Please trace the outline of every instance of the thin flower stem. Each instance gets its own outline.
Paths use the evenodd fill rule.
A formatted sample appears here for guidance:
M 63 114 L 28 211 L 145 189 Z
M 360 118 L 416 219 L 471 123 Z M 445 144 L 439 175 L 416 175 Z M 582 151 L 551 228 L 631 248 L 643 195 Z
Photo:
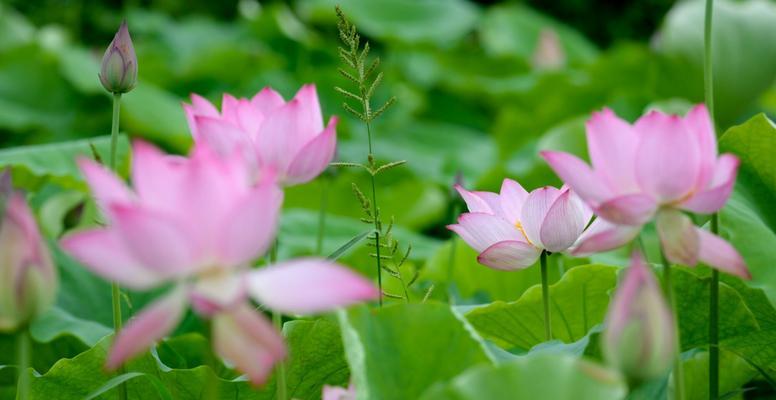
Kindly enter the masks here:
M 380 250 L 380 235 L 381 231 L 379 209 L 377 201 L 376 186 L 376 178 L 374 174 L 370 174 L 372 197 L 372 217 L 374 224 L 375 233 L 374 234 L 375 240 L 374 240 L 376 252 L 375 252 L 377 279 L 378 277 L 379 301 L 379 306 L 382 307 L 383 303 L 382 272 Z M 373 158 L 372 145 L 371 123 L 367 119 L 365 122 L 367 128 L 368 138 L 368 146 L 370 165 Z M 362 104 L 364 115 L 369 115 L 369 111 L 370 107 L 368 101 L 364 100 Z M 364 90 L 361 89 L 362 99 L 364 96 Z
M 715 400 L 719 398 L 719 349 L 718 344 L 719 340 L 718 331 L 719 315 L 718 311 L 719 305 L 719 273 L 716 269 L 712 269 L 710 285 L 709 312 L 709 399 Z M 706 0 L 704 28 L 704 89 L 705 101 L 712 123 L 712 130 L 716 127 L 714 102 L 713 79 L 713 67 L 712 48 L 713 0 Z M 718 213 L 713 213 L 711 220 L 711 232 L 717 235 L 719 228 L 719 222 Z
M 116 171 L 116 154 L 118 138 L 120 110 L 121 93 L 113 93 L 113 108 L 111 130 L 110 152 L 109 165 L 111 170 Z M 112 281 L 111 286 L 113 319 L 114 331 L 114 338 L 117 337 L 122 328 L 121 292 L 118 283 Z M 126 386 L 123 382 L 119 387 L 118 393 L 119 395 L 119 400 L 127 400 L 127 390 Z M 119 369 L 119 373 L 123 374 L 125 370 L 123 366 Z
M 286 368 L 285 361 L 281 361 L 277 364 L 276 371 L 276 400 L 288 400 L 286 377 Z M 272 317 L 273 323 L 276 329 L 282 334 L 283 325 L 282 316 L 279 312 L 272 311 Z M 269 261 L 270 265 L 277 263 L 279 240 L 276 240 L 270 251 Z
M 321 187 L 321 194 L 319 210 L 318 226 L 318 230 L 316 244 L 316 255 L 322 255 L 323 249 L 323 244 L 326 222 L 326 212 L 328 201 L 328 179 L 326 176 L 322 176 L 320 181 Z
M 542 251 L 540 258 L 541 281 L 544 312 L 544 316 L 545 336 L 547 341 L 552 340 L 552 334 L 550 312 L 550 298 L 548 282 L 547 259 L 548 256 L 546 251 Z
M 30 387 L 30 382 L 28 370 L 31 367 L 32 353 L 31 339 L 28 327 L 24 326 L 19 331 L 17 341 L 17 360 L 18 366 L 17 399 L 24 400 L 29 399 Z
M 674 399 L 679 400 L 684 400 L 685 396 L 684 383 L 683 368 L 681 360 L 681 341 L 679 327 L 679 320 L 674 295 L 674 291 L 671 274 L 672 268 L 661 249 L 661 257 L 663 265 L 663 275 L 664 293 L 672 311 L 674 319 L 675 340 L 677 352 L 675 356 L 673 373 L 674 387 Z

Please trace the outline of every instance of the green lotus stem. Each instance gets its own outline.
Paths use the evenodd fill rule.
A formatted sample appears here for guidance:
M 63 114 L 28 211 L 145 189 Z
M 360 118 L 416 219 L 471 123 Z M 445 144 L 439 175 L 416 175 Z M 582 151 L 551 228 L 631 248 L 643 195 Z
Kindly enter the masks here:
M 276 375 L 276 400 L 288 400 L 286 376 L 286 368 L 285 361 L 281 361 L 277 364 Z M 272 311 L 272 317 L 273 323 L 277 330 L 282 334 L 283 323 L 282 320 L 282 315 L 278 312 Z M 275 264 L 277 260 L 278 254 L 279 241 L 276 240 L 270 251 L 269 261 L 270 265 Z
M 548 282 L 547 259 L 548 256 L 546 251 L 542 251 L 540 258 L 541 281 L 544 312 L 544 317 L 545 337 L 547 341 L 552 340 L 552 333 L 550 313 L 550 298 Z
M 111 170 L 116 171 L 116 163 L 117 165 L 116 155 L 119 126 L 120 107 L 121 93 L 113 93 L 113 107 L 111 131 L 110 151 L 109 164 Z M 118 282 L 111 283 L 113 320 L 114 330 L 114 338 L 117 337 L 122 328 L 121 292 Z M 122 383 L 119 387 L 118 391 L 120 400 L 127 400 L 127 391 L 126 384 Z M 122 365 L 119 371 L 122 374 L 126 371 Z
M 709 399 L 715 400 L 719 398 L 719 336 L 718 332 L 719 316 L 719 273 L 717 269 L 712 269 L 709 304 Z M 715 119 L 713 81 L 712 35 L 713 11 L 713 0 L 707 0 L 705 10 L 704 33 L 704 91 L 705 101 L 712 123 L 712 130 L 716 127 Z M 718 214 L 714 213 L 711 218 L 711 232 L 717 235 L 719 228 L 719 221 Z
M 208 375 L 206 385 L 204 389 L 202 398 L 209 400 L 218 400 L 219 380 L 217 372 L 217 365 L 216 356 L 207 348 L 204 355 L 204 362 L 211 370 L 211 374 Z M 206 321 L 207 327 L 206 333 L 209 335 L 208 339 L 212 342 L 212 320 Z
M 19 331 L 17 341 L 17 360 L 18 366 L 17 399 L 26 400 L 30 398 L 30 376 L 27 370 L 31 367 L 32 351 L 31 340 L 28 327 L 24 326 Z
M 664 292 L 670 308 L 673 314 L 675 335 L 676 349 L 673 372 L 674 388 L 675 394 L 673 399 L 680 400 L 684 400 L 684 379 L 683 368 L 681 358 L 681 342 L 679 326 L 679 319 L 677 311 L 671 274 L 672 268 L 661 249 L 661 257 L 663 265 L 663 276 Z

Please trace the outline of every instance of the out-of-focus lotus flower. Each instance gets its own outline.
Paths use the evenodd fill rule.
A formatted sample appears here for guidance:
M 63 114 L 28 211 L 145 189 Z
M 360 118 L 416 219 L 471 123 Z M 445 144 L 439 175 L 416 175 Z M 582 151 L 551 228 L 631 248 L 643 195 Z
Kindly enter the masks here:
M 356 391 L 355 387 L 351 382 L 347 388 L 340 387 L 334 386 L 324 385 L 322 395 L 322 400 L 356 400 Z
M 699 104 L 683 118 L 654 111 L 650 112 L 631 125 L 620 119 L 609 109 L 594 114 L 587 124 L 587 139 L 592 168 L 575 156 L 560 152 L 544 151 L 542 155 L 558 175 L 602 218 L 614 224 L 638 228 L 656 217 L 660 239 L 665 255 L 671 262 L 694 266 L 700 261 L 720 270 L 748 279 L 750 274 L 742 258 L 732 246 L 721 238 L 693 225 L 689 217 L 678 210 L 700 213 L 713 213 L 722 208 L 732 191 L 739 162 L 735 156 L 726 153 L 717 158 L 717 143 L 706 107 Z M 611 237 L 590 236 L 580 243 L 577 253 L 609 250 L 622 244 L 621 241 L 610 241 Z
M 223 96 L 221 113 L 205 99 L 197 95 L 192 95 L 192 104 L 183 104 L 192 134 L 196 143 L 204 143 L 224 155 L 230 155 L 237 149 L 243 150 L 251 168 L 258 168 L 264 171 L 273 171 L 282 185 L 288 186 L 308 182 L 323 172 L 334 157 L 336 148 L 336 117 L 332 117 L 325 128 L 315 85 L 309 84 L 302 87 L 291 101 L 285 102 L 282 96 L 269 87 L 262 90 L 251 99 L 237 99 L 227 93 Z
M 468 206 L 469 212 L 460 215 L 458 223 L 447 227 L 460 235 L 462 239 L 479 253 L 478 260 L 481 264 L 500 270 L 510 270 L 527 268 L 535 263 L 543 250 L 550 252 L 564 252 L 576 242 L 592 215 L 591 211 L 568 189 L 559 189 L 551 187 L 538 188 L 529 193 L 518 183 L 509 179 L 504 179 L 500 193 L 468 191 L 460 186 L 455 186 Z
M 103 57 L 100 72 L 98 75 L 103 87 L 110 92 L 119 94 L 128 92 L 133 89 L 136 84 L 138 70 L 137 59 L 131 38 L 125 20 L 115 35 L 114 38 L 106 50 Z
M 108 223 L 105 227 L 73 233 L 62 239 L 62 246 L 71 255 L 99 275 L 133 289 L 147 289 L 167 283 L 173 283 L 172 290 L 133 319 L 117 337 L 107 363 L 108 368 L 115 369 L 127 359 L 145 350 L 176 327 L 190 303 L 199 314 L 213 319 L 214 347 L 220 355 L 232 362 L 256 384 L 262 383 L 275 362 L 285 357 L 283 340 L 263 315 L 254 311 L 248 304 L 248 296 L 268 307 L 284 313 L 311 313 L 378 297 L 378 292 L 372 284 L 346 268 L 318 259 L 295 260 L 259 269 L 250 269 L 250 262 L 263 254 L 273 242 L 283 195 L 270 174 L 264 174 L 261 181 L 255 184 L 239 156 L 221 157 L 206 146 L 196 146 L 189 158 L 165 155 L 146 143 L 138 141 L 133 145 L 132 190 L 101 165 L 84 158 L 78 162 Z
M 31 211 L 22 192 L 11 190 L 10 177 L 6 171 L 0 178 L 0 204 L 4 208 L 0 225 L 0 332 L 11 332 L 26 325 L 52 305 L 55 298 L 58 284 L 57 275 L 50 256 Z
M 559 37 L 555 30 L 549 28 L 545 28 L 540 31 L 535 51 L 532 57 L 532 65 L 537 69 L 551 70 L 563 67 L 566 61 L 566 55 Z
M 607 362 L 620 370 L 633 381 L 642 382 L 661 376 L 669 369 L 674 358 L 676 347 L 674 318 L 651 271 L 644 261 L 640 253 L 635 251 L 632 256 L 631 263 L 610 305 L 606 319 L 606 327 L 602 337 L 602 347 L 604 356 Z

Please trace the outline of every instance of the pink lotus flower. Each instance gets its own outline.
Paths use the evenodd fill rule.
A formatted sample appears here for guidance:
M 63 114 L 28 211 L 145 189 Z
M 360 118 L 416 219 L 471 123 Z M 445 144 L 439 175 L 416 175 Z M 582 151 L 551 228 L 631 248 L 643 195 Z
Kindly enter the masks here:
M 726 272 L 745 278 L 751 277 L 742 258 L 732 246 L 721 238 L 695 226 L 689 217 L 679 210 L 706 214 L 715 212 L 722 208 L 732 191 L 739 162 L 735 156 L 728 154 L 717 157 L 717 143 L 705 105 L 698 105 L 683 118 L 652 111 L 631 125 L 620 119 L 609 109 L 594 114 L 587 124 L 587 138 L 592 168 L 576 157 L 567 153 L 546 151 L 541 154 L 558 175 L 588 203 L 600 217 L 614 224 L 638 230 L 646 223 L 655 218 L 662 248 L 666 256 L 671 262 L 694 266 L 699 261 Z M 589 236 L 581 243 L 576 253 L 610 250 L 622 244 L 624 238 Z
M 460 235 L 462 239 L 479 253 L 478 262 L 489 267 L 502 270 L 510 270 L 527 268 L 535 263 L 543 250 L 550 252 L 564 252 L 576 242 L 593 213 L 568 189 L 558 189 L 551 187 L 542 187 L 529 193 L 518 183 L 509 179 L 504 179 L 500 193 L 468 191 L 457 184 L 456 187 L 468 206 L 469 212 L 461 215 L 456 224 L 447 227 Z
M 287 186 L 308 182 L 323 172 L 335 155 L 337 117 L 332 117 L 325 129 L 315 85 L 310 84 L 302 87 L 291 101 L 286 102 L 279 94 L 269 87 L 263 89 L 251 99 L 237 99 L 227 93 L 223 97 L 221 113 L 205 99 L 197 95 L 192 95 L 192 104 L 183 104 L 194 140 L 198 143 L 205 143 L 223 155 L 231 155 L 235 149 L 243 149 L 252 168 L 275 172 L 280 183 Z
M 167 156 L 148 144 L 138 141 L 133 145 L 132 190 L 101 165 L 86 159 L 78 162 L 108 223 L 105 227 L 73 233 L 62 239 L 62 248 L 97 274 L 133 289 L 147 289 L 167 283 L 173 283 L 173 289 L 133 319 L 117 337 L 107 362 L 108 368 L 115 369 L 127 359 L 142 352 L 177 327 L 189 303 L 200 314 L 212 318 L 214 346 L 219 354 L 233 363 L 256 384 L 262 383 L 275 362 L 285 357 L 286 351 L 281 337 L 263 315 L 254 311 L 247 297 L 282 313 L 311 313 L 378 297 L 378 293 L 372 284 L 346 268 L 318 259 L 294 260 L 259 269 L 250 269 L 250 263 L 266 251 L 274 239 L 283 194 L 268 174 L 255 184 L 245 169 L 240 157 L 220 157 L 206 146 L 196 146 L 190 158 Z
M 55 299 L 58 283 L 57 274 L 44 241 L 40 234 L 36 221 L 28 205 L 24 193 L 11 189 L 10 176 L 6 171 L 0 178 L 0 207 L 4 207 L 0 212 L 0 266 L 0 332 L 12 332 L 26 325 L 52 305 Z
M 641 382 L 662 376 L 670 368 L 676 349 L 674 318 L 651 271 L 644 261 L 640 253 L 636 251 L 632 254 L 631 263 L 625 273 L 625 277 L 619 286 L 610 304 L 606 319 L 606 327 L 602 336 L 602 349 L 607 362 L 620 370 L 634 381 Z
M 322 392 L 322 400 L 356 400 L 357 396 L 355 387 L 352 382 L 351 382 L 347 388 L 335 386 L 324 385 Z

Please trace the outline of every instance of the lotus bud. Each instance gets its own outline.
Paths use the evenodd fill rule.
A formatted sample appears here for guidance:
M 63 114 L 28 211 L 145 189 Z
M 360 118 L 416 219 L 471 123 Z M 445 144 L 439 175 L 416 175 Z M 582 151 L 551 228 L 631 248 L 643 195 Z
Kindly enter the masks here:
M 8 184 L 8 176 L 6 172 L 0 179 L 2 189 L 0 202 L 4 208 L 0 225 L 0 332 L 12 332 L 26 325 L 50 307 L 55 298 L 58 279 L 48 251 L 39 231 L 34 217 L 22 192 L 11 190 Z
M 647 381 L 663 375 L 670 368 L 676 351 L 675 328 L 673 316 L 652 273 L 639 252 L 635 251 L 632 256 L 631 264 L 610 305 L 606 320 L 606 327 L 602 337 L 603 354 L 607 362 L 621 371 L 634 383 Z
M 119 94 L 128 92 L 133 89 L 136 83 L 138 70 L 137 59 L 129 32 L 125 21 L 124 20 L 109 46 L 106 50 L 102 60 L 101 70 L 99 74 L 99 78 L 102 84 L 108 92 Z

